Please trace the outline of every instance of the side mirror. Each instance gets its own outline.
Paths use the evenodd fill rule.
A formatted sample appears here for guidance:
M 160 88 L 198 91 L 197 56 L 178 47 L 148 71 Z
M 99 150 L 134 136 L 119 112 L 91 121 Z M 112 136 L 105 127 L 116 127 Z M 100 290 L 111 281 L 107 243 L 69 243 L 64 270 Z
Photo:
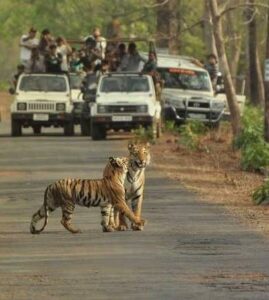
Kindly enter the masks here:
M 85 93 L 86 91 L 85 87 L 83 85 L 80 89 L 81 93 Z
M 15 93 L 15 88 L 11 88 L 13 87 L 9 88 L 9 93 L 12 95 L 16 94 Z

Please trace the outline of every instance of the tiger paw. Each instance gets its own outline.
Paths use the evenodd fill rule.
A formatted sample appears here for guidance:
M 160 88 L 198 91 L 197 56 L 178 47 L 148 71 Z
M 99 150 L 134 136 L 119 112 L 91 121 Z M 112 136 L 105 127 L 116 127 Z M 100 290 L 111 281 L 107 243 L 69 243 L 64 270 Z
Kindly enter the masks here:
M 131 227 L 133 231 L 143 231 L 144 227 L 145 226 L 133 224 L 132 223 Z
M 117 227 L 117 231 L 124 231 L 128 230 L 128 226 L 126 225 L 122 225 L 124 224 L 120 225 Z
M 113 226 L 107 225 L 109 226 L 103 226 L 102 228 L 104 233 L 105 232 L 113 232 L 114 230 Z
M 142 219 L 138 220 L 135 224 L 132 224 L 137 227 L 142 227 L 146 224 L 146 220 Z

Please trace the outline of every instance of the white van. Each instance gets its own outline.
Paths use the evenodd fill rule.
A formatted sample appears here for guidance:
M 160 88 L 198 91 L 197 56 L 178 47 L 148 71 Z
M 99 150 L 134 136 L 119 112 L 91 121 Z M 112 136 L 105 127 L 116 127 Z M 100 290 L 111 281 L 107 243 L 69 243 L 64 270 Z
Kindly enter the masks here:
M 155 89 L 152 77 L 148 75 L 134 73 L 128 72 L 123 73 L 112 73 L 101 76 L 101 77 L 98 83 L 95 102 L 91 103 L 91 135 L 93 140 L 104 139 L 106 136 L 106 131 L 110 129 L 118 130 L 121 129 L 128 131 L 142 126 L 146 128 L 152 127 L 154 136 L 155 138 L 160 135 L 161 117 L 161 106 L 159 101 L 157 101 L 156 96 Z
M 214 97 L 214 92 L 208 72 L 204 69 L 197 66 L 191 62 L 191 58 L 180 56 L 176 56 L 159 54 L 158 57 L 157 68 L 164 83 L 164 88 L 162 94 L 163 111 L 165 120 L 173 120 L 176 124 L 180 124 L 188 120 L 197 120 L 217 126 L 225 111 L 225 100 Z
M 22 135 L 22 127 L 32 127 L 35 134 L 39 134 L 42 127 L 49 127 L 51 126 L 64 128 L 64 134 L 69 136 L 74 134 L 73 111 L 73 105 L 71 99 L 71 93 L 68 75 L 62 74 L 49 74 L 45 73 L 39 74 L 34 73 L 32 74 L 22 74 L 19 78 L 17 85 L 16 90 L 12 91 L 15 96 L 14 101 L 11 106 L 11 132 L 12 136 L 18 136 Z

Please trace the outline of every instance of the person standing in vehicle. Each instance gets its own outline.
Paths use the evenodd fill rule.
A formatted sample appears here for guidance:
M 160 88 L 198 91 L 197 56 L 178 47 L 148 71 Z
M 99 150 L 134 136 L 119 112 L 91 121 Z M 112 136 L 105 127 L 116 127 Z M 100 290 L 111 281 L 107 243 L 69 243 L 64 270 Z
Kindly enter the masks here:
M 120 66 L 119 65 L 118 71 L 124 71 L 137 72 L 141 72 L 143 68 L 143 66 L 146 61 L 142 56 L 138 53 L 137 48 L 135 43 L 131 42 L 128 47 L 128 53 L 122 60 Z
M 207 56 L 207 62 L 204 64 L 199 61 L 195 59 L 192 62 L 198 66 L 204 68 L 208 71 L 210 78 L 214 89 L 215 91 L 218 75 L 219 70 L 218 63 L 216 55 L 212 53 Z
M 72 48 L 67 44 L 66 40 L 62 37 L 58 37 L 56 40 L 57 48 L 57 53 L 60 53 L 62 57 L 62 62 L 61 67 L 62 71 L 67 72 L 68 72 L 69 69 L 68 64 L 68 57 L 72 52 Z
M 62 61 L 62 55 L 59 53 L 57 53 L 57 46 L 54 44 L 49 46 L 49 53 L 46 55 L 45 60 L 46 72 L 51 73 L 61 73 L 62 71 L 61 67 Z
M 29 33 L 22 36 L 20 40 L 20 45 L 21 49 L 20 56 L 20 60 L 22 65 L 26 66 L 31 57 L 31 53 L 32 49 L 38 47 L 39 41 L 36 37 L 36 33 L 37 31 L 34 27 L 30 28 Z
M 105 38 L 101 36 L 101 31 L 99 27 L 95 27 L 91 35 L 85 38 L 84 40 L 86 44 L 86 46 L 89 50 L 92 57 L 93 55 L 93 58 L 94 62 L 97 59 L 96 65 L 97 64 L 101 62 L 99 61 L 105 58 L 105 54 L 107 43 Z
M 41 38 L 39 44 L 39 50 L 41 55 L 46 56 L 49 52 L 49 46 L 53 43 L 53 39 L 50 33 L 49 29 L 44 29 L 41 33 Z
M 35 49 L 32 49 L 31 57 L 27 64 L 25 68 L 25 72 L 28 73 L 41 73 L 45 72 L 44 58 L 39 53 L 39 52 L 38 48 L 33 48 Z

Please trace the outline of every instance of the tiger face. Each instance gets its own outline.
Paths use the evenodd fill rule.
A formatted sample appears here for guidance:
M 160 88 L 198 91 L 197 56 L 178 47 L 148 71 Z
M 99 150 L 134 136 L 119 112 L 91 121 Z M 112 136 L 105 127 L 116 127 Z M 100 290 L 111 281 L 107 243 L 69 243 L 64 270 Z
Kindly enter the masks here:
M 130 156 L 130 162 L 134 164 L 137 168 L 142 169 L 149 165 L 151 157 L 150 156 L 150 146 L 147 142 L 147 144 L 134 144 L 130 143 L 128 146 L 128 148 Z
M 129 159 L 126 157 L 121 157 L 113 158 L 115 157 L 110 157 L 109 160 L 110 164 L 114 170 L 119 172 L 123 174 L 126 174 L 128 170 Z

